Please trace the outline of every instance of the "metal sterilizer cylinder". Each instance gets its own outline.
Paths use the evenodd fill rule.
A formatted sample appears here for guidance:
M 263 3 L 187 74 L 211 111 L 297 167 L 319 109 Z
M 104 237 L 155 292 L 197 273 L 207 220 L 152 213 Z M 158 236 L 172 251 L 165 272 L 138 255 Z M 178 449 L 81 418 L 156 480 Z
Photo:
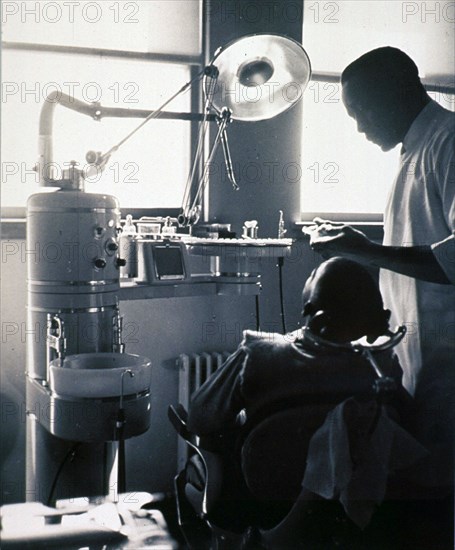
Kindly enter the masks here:
M 95 422 L 97 411 L 89 404 L 82 404 L 76 415 L 74 405 L 54 397 L 49 390 L 48 363 L 64 351 L 65 355 L 118 351 L 118 314 L 117 293 L 119 285 L 118 233 L 120 226 L 120 213 L 117 198 L 108 195 L 87 193 L 72 189 L 62 189 L 52 192 L 43 192 L 32 195 L 27 204 L 28 293 L 27 308 L 27 322 L 37 335 L 27 343 L 27 449 L 26 494 L 28 500 L 48 501 L 56 473 L 74 444 L 71 440 L 71 428 L 83 420 L 80 415 L 92 415 Z M 63 467 L 59 482 L 60 496 L 103 494 L 104 447 L 102 442 L 81 442 L 77 455 L 71 465 L 71 475 L 67 477 Z

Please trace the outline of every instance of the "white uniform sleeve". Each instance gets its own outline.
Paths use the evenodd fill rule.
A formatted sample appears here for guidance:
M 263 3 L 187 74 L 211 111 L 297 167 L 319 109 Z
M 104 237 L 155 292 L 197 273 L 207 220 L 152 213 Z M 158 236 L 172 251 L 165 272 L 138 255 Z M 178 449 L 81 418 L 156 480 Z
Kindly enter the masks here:
M 442 144 L 438 153 L 438 157 L 436 171 L 438 178 L 437 184 L 443 207 L 443 211 L 445 220 L 451 233 L 448 237 L 441 241 L 433 244 L 431 247 L 436 259 L 452 284 L 455 284 L 455 134 L 452 132 L 451 136 Z
M 451 283 L 455 285 L 455 236 L 453 233 L 452 235 L 443 240 L 438 243 L 434 243 L 431 247 L 434 255 L 444 272 L 447 276 Z

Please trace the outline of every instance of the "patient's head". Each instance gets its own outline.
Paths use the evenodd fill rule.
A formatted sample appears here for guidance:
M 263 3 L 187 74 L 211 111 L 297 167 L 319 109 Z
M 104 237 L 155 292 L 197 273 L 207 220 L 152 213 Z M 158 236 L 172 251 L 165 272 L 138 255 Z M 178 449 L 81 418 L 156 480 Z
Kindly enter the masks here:
M 368 271 L 362 266 L 354 261 L 339 257 L 335 257 L 321 264 L 311 275 L 306 282 L 302 293 L 303 307 L 302 315 L 306 318 L 306 325 L 313 332 L 324 338 L 338 343 L 356 340 L 364 336 L 371 342 L 387 331 L 390 312 L 384 309 L 381 295 L 378 286 Z

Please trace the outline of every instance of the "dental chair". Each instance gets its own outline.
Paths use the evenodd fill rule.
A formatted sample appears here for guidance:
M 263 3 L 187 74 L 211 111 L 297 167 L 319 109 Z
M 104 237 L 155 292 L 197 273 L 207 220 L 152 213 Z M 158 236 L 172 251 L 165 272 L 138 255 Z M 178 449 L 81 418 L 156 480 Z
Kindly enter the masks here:
M 304 548 L 372 548 L 368 527 L 379 502 L 386 499 L 389 486 L 401 489 L 401 482 L 395 480 L 393 471 L 405 468 L 425 455 L 425 450 L 399 426 L 399 411 L 406 409 L 410 397 L 395 380 L 384 375 L 376 360 L 377 354 L 393 347 L 404 337 L 405 329 L 401 327 L 394 333 L 389 333 L 386 343 L 377 346 L 336 345 L 314 336 L 314 344 L 338 348 L 364 355 L 371 367 L 358 375 L 350 390 L 339 383 L 343 376 L 322 380 L 322 387 L 305 389 L 297 400 L 270 403 L 249 414 L 247 419 L 239 415 L 239 427 L 233 433 L 217 438 L 201 438 L 189 432 L 186 425 L 187 413 L 181 405 L 168 407 L 169 418 L 178 433 L 188 444 L 192 452 L 185 468 L 175 478 L 179 524 L 190 549 Z M 361 484 L 370 475 L 383 481 L 365 492 Z M 382 446 L 392 449 L 384 463 L 390 458 L 391 468 L 385 468 L 381 461 Z M 383 530 L 380 525 L 375 527 L 376 531 Z

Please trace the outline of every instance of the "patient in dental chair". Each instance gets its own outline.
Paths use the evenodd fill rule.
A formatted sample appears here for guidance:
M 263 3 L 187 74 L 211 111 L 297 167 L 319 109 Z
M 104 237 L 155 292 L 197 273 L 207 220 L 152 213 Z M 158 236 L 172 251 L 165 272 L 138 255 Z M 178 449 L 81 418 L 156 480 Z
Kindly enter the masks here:
M 347 349 L 325 346 L 321 341 L 337 344 L 344 344 L 366 337 L 371 343 L 388 331 L 390 312 L 384 309 L 380 292 L 374 280 L 367 270 L 359 264 L 343 258 L 332 258 L 316 268 L 306 282 L 302 295 L 303 328 L 289 334 L 263 333 L 245 330 L 243 340 L 235 353 L 231 355 L 220 369 L 193 395 L 189 413 L 188 426 L 191 431 L 201 436 L 224 434 L 234 429 L 264 406 L 278 402 L 291 404 L 303 394 L 321 394 L 328 390 L 343 394 L 352 395 L 372 385 L 375 375 L 373 369 L 364 358 Z M 384 374 L 393 378 L 400 388 L 402 372 L 397 358 L 392 351 L 377 353 L 375 358 Z M 311 335 L 322 338 L 317 342 Z
M 201 437 L 201 447 L 224 454 L 227 467 L 224 486 L 224 504 L 216 520 L 229 524 L 255 522 L 267 527 L 273 526 L 287 513 L 301 493 L 303 484 L 306 495 L 339 500 L 354 523 L 363 528 L 368 524 L 376 506 L 384 498 L 389 467 L 403 468 L 423 458 L 427 452 L 399 425 L 406 425 L 408 413 L 412 416 L 411 399 L 401 384 L 402 370 L 392 349 L 373 352 L 375 362 L 394 387 L 389 399 L 375 396 L 373 388 L 378 376 L 367 357 L 354 351 L 349 343 L 362 339 L 371 344 L 388 333 L 390 312 L 384 309 L 378 286 L 368 271 L 359 264 L 344 258 L 332 258 L 315 269 L 305 284 L 302 295 L 302 328 L 290 334 L 263 333 L 246 331 L 238 348 L 192 397 L 187 424 L 188 430 Z M 196 456 L 187 469 L 189 483 L 203 484 L 203 469 Z M 356 455 L 363 456 L 363 475 L 369 477 L 369 493 L 356 476 Z M 248 426 L 262 421 L 265 428 L 242 438 L 242 432 L 249 434 Z

